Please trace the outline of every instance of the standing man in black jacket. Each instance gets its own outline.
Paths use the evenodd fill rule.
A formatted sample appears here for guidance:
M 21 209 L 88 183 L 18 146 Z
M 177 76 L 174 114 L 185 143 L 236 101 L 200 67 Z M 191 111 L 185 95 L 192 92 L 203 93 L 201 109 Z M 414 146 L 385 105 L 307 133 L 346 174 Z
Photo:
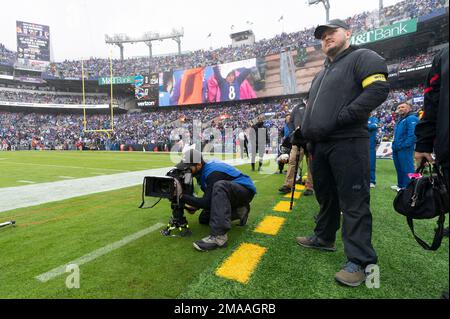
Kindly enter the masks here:
M 426 87 L 424 93 L 424 114 L 415 129 L 415 134 L 417 138 L 415 149 L 415 159 L 418 166 L 424 158 L 433 163 L 434 161 L 430 154 L 434 151 L 436 156 L 436 161 L 443 173 L 448 187 L 449 177 L 449 103 L 449 91 L 448 87 L 449 83 L 448 76 L 449 70 L 448 57 L 449 59 L 448 43 L 447 46 L 436 55 L 426 81 Z
M 415 134 L 417 138 L 415 149 L 415 158 L 417 167 L 425 159 L 433 164 L 434 160 L 431 154 L 434 150 L 436 157 L 436 163 L 443 173 L 446 182 L 447 190 L 449 189 L 449 169 L 450 165 L 449 154 L 449 55 L 448 43 L 434 58 L 432 65 L 427 78 L 424 94 L 424 113 L 421 119 L 415 128 Z M 443 298 L 448 299 L 448 289 L 443 295 Z M 444 234 L 448 237 L 449 228 L 444 229 Z
M 312 83 L 304 119 L 301 130 L 302 134 L 312 145 L 312 174 L 314 178 L 314 188 L 320 209 L 313 236 L 297 238 L 298 244 L 304 247 L 330 251 L 336 251 L 335 242 L 337 231 L 340 227 L 341 212 L 343 216 L 342 238 L 347 261 L 341 271 L 335 274 L 335 278 L 340 284 L 356 287 L 366 280 L 365 268 L 369 265 L 377 263 L 377 256 L 372 245 L 372 216 L 370 210 L 370 173 L 368 119 L 371 112 L 386 100 L 390 89 L 387 80 L 388 71 L 385 60 L 373 51 L 350 46 L 351 31 L 348 25 L 340 20 L 332 20 L 328 24 L 317 27 L 315 31 L 315 37 L 321 40 L 322 48 L 327 57 L 322 70 L 317 74 Z

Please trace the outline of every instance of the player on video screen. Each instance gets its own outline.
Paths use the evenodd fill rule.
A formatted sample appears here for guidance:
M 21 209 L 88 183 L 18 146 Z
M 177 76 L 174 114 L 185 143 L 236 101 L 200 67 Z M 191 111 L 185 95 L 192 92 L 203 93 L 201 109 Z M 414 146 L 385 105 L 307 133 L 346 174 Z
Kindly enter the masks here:
M 235 70 L 230 71 L 224 80 L 219 70 L 219 66 L 214 66 L 214 73 L 220 89 L 221 96 L 220 101 L 229 101 L 240 100 L 240 88 L 242 83 L 247 77 L 250 73 L 252 69 L 246 68 L 240 69 L 241 73 L 236 78 Z

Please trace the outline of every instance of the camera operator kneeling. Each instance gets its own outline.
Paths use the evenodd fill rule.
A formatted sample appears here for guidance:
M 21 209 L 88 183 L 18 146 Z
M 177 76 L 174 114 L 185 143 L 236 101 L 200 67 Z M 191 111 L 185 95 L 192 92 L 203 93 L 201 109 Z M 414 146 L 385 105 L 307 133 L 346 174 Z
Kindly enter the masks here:
M 204 194 L 202 198 L 184 194 L 179 198 L 183 203 L 191 207 L 190 212 L 195 211 L 200 208 L 204 210 L 199 219 L 201 223 L 206 223 L 209 217 L 210 235 L 192 244 L 198 251 L 206 251 L 227 246 L 227 233 L 231 228 L 231 221 L 239 218 L 241 227 L 246 224 L 250 208 L 249 204 L 256 193 L 256 189 L 250 177 L 241 173 L 240 171 L 230 165 L 217 160 L 204 161 L 200 152 L 192 149 L 183 154 L 183 159 L 177 166 L 178 169 L 183 169 L 190 168 L 192 173 L 196 178 Z

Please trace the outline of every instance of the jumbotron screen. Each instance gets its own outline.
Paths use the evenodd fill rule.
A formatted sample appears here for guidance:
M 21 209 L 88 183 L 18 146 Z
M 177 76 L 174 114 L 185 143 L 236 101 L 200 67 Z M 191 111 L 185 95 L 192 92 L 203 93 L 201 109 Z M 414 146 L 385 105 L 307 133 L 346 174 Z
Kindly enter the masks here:
M 247 60 L 218 65 L 160 73 L 159 84 L 159 106 L 165 106 L 188 105 L 252 99 L 264 96 L 265 63 L 264 59 L 250 59 Z
M 23 65 L 38 69 L 47 66 L 50 61 L 50 30 L 49 26 L 20 21 L 16 21 L 17 46 L 18 62 Z
M 178 70 L 145 76 L 137 75 L 135 83 L 135 95 L 138 107 L 157 106 L 161 107 L 191 105 L 237 101 L 296 94 L 307 92 L 312 79 L 311 72 L 317 72 L 321 67 L 324 56 L 317 48 L 312 47 L 300 50 L 288 51 L 260 58 L 256 58 L 222 64 L 183 70 Z
M 158 100 L 159 78 L 159 74 L 155 73 L 148 75 L 137 75 L 135 78 L 135 96 L 136 102 L 139 107 L 153 107 L 158 106 Z
M 287 50 L 278 54 L 257 58 L 204 67 L 160 73 L 159 78 L 159 107 L 202 104 L 207 103 L 219 103 L 231 101 L 236 101 L 305 93 L 309 90 L 309 85 L 312 79 L 311 73 L 320 70 L 324 57 L 320 50 L 313 47 L 300 50 Z

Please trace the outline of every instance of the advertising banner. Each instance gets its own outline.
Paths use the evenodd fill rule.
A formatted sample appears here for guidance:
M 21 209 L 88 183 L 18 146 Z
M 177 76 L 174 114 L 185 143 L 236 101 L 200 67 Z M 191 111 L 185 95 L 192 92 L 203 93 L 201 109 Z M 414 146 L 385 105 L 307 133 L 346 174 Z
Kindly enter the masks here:
M 124 84 L 134 84 L 135 82 L 135 76 L 128 76 L 126 77 L 113 77 L 113 85 Z M 110 85 L 111 83 L 111 77 L 100 77 L 98 80 L 98 85 L 101 86 L 106 85 Z
M 415 32 L 417 31 L 417 19 L 410 19 L 412 20 L 403 21 L 387 26 L 379 28 L 363 33 L 357 34 L 351 37 L 350 45 L 361 45 L 371 43 L 396 37 Z
M 392 147 L 392 142 L 381 142 L 376 152 L 376 157 L 378 158 L 382 158 L 391 159 L 392 157 L 393 152 Z

